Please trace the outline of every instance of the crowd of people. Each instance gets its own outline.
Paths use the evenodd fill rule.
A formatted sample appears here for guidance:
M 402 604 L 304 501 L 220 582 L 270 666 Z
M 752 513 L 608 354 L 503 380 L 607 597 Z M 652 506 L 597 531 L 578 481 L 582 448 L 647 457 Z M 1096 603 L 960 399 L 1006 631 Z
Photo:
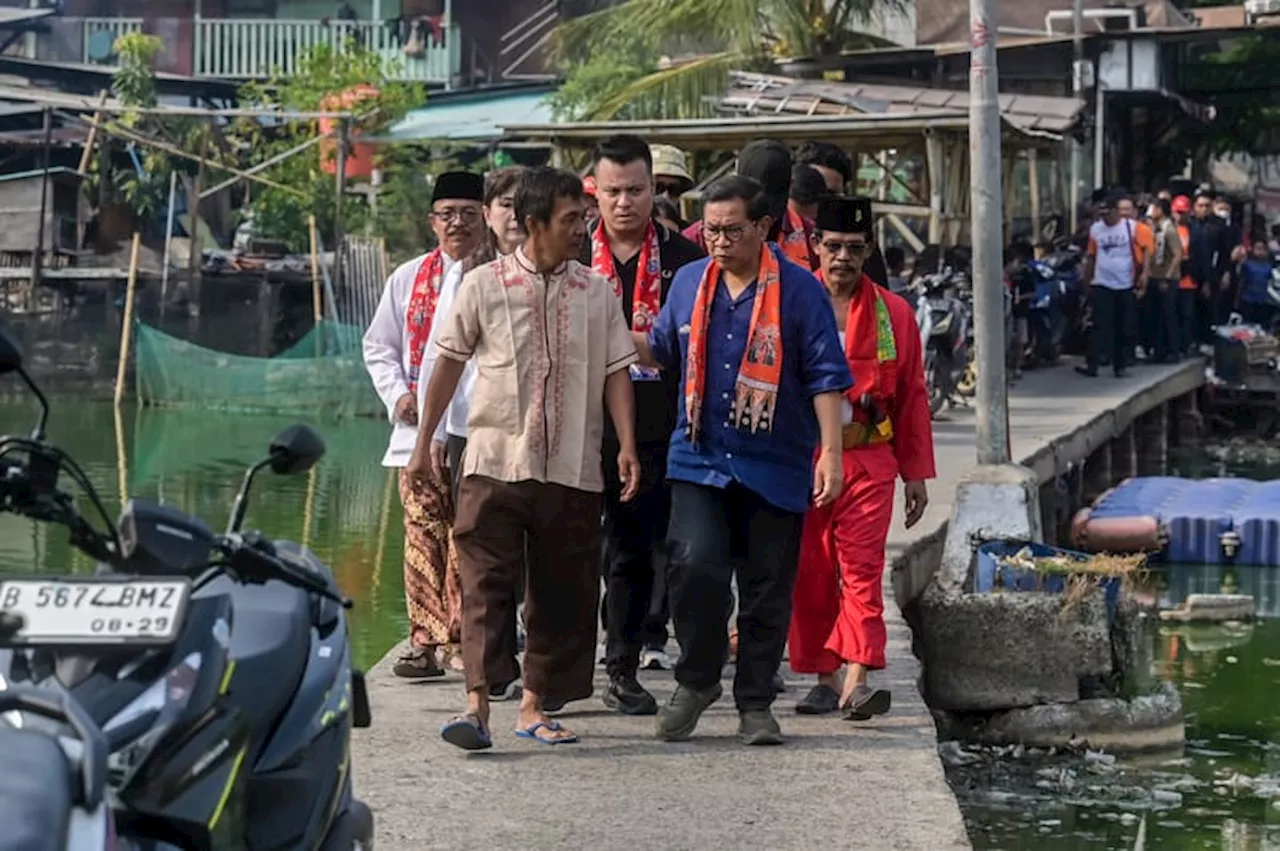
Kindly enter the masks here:
M 444 740 L 467 751 L 491 747 L 490 702 L 519 699 L 515 736 L 555 746 L 579 741 L 553 714 L 593 693 L 599 621 L 606 632 L 604 704 L 625 715 L 656 716 L 655 735 L 666 742 L 688 739 L 704 711 L 722 696 L 723 667 L 734 660 L 733 695 L 745 744 L 777 744 L 783 740 L 773 708 L 786 647 L 792 671 L 816 678 L 795 711 L 863 720 L 890 711 L 891 694 L 873 687 L 868 674 L 886 665 L 881 584 L 896 481 L 901 478 L 906 524 L 921 519 L 935 469 L 919 334 L 910 307 L 890 289 L 890 272 L 872 238 L 871 203 L 846 194 L 854 176 L 850 156 L 832 144 L 755 141 L 740 151 L 735 172 L 707 186 L 700 221 L 682 222 L 678 199 L 692 186 L 683 151 L 621 134 L 598 144 L 589 178 L 548 167 L 439 175 L 434 184 L 431 221 L 439 246 L 394 270 L 365 339 L 365 361 L 393 428 L 384 465 L 400 468 L 410 646 L 393 671 L 407 680 L 463 673 L 467 706 L 440 729 Z M 673 667 L 676 689 L 663 707 L 637 678 L 641 666 Z M 666 655 L 669 622 L 680 652 L 673 664 Z
M 1277 244 L 1264 233 L 1247 231 L 1234 222 L 1231 202 L 1205 187 L 1191 196 L 1161 191 L 1150 197 L 1136 197 L 1123 190 L 1102 191 L 1094 197 L 1084 239 L 1086 255 L 1082 283 L 1087 289 L 1092 323 L 1086 363 L 1076 369 L 1085 376 L 1096 377 L 1101 367 L 1110 366 L 1116 375 L 1123 375 L 1138 353 L 1149 362 L 1174 363 L 1212 342 L 1212 327 L 1228 323 L 1233 313 L 1270 331 L 1278 310 L 1269 292 Z

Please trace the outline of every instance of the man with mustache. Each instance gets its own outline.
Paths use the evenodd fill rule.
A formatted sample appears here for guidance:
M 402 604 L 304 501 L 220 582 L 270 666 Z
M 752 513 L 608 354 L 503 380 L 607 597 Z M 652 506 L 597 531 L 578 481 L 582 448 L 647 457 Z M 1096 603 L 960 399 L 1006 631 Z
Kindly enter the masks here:
M 655 555 L 666 532 L 669 498 L 666 480 L 667 447 L 675 425 L 680 376 L 634 365 L 630 369 L 636 397 L 636 430 L 641 469 L 641 486 L 635 500 L 625 503 L 619 498 L 623 488 L 610 461 L 618 455 L 618 438 L 607 422 L 604 435 L 605 517 L 605 594 L 606 665 L 609 681 L 603 697 L 605 705 L 627 715 L 653 715 L 658 711 L 656 700 L 637 680 L 638 666 L 668 669 L 666 583 L 655 573 Z M 695 245 L 653 220 L 655 181 L 650 146 L 639 136 L 621 135 L 601 140 L 594 153 L 594 174 L 601 221 L 591 230 L 588 248 L 590 267 L 610 281 L 630 328 L 646 334 L 656 320 L 677 269 L 703 256 Z
M 408 679 L 436 678 L 446 674 L 436 652 L 457 642 L 460 631 L 460 595 L 456 563 L 449 540 L 454 508 L 450 488 L 433 483 L 420 484 L 403 472 L 417 439 L 422 394 L 437 362 L 436 352 L 428 347 L 444 280 L 453 267 L 478 247 L 483 231 L 482 206 L 485 185 L 481 176 L 466 172 L 446 172 L 436 178 L 433 190 L 431 222 L 439 247 L 398 267 L 391 275 L 364 340 L 364 360 L 376 390 L 386 407 L 394 430 L 382 465 L 401 468 L 400 495 L 405 514 L 404 582 L 410 625 L 410 650 L 392 668 L 396 676 Z M 441 442 L 446 438 L 442 427 L 436 436 Z
M 838 198 L 821 203 L 816 215 L 817 249 L 821 262 L 819 277 L 828 289 L 853 383 L 842 399 L 844 490 L 832 504 L 811 508 L 805 519 L 789 636 L 790 662 L 793 672 L 818 675 L 818 683 L 795 707 L 799 714 L 828 714 L 842 709 L 847 719 L 863 720 L 890 710 L 890 692 L 868 687 L 867 672 L 886 667 L 882 586 L 886 543 L 891 521 L 895 477 L 904 480 L 905 524 L 909 528 L 920 520 L 928 501 L 925 481 L 936 475 L 921 343 L 913 311 L 903 298 L 874 283 L 862 268 L 871 246 L 872 210 L 868 199 Z M 839 671 L 848 665 L 842 684 Z

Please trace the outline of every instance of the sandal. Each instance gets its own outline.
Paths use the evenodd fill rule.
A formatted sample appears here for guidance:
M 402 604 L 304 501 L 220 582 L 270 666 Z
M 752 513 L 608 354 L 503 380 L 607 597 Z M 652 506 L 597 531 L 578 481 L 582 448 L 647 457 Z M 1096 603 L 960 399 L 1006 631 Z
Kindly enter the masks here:
M 393 667 L 392 672 L 396 677 L 413 680 L 432 679 L 443 677 L 446 672 L 436 661 L 434 649 L 421 647 L 415 647 L 398 659 Z
M 544 729 L 553 733 L 563 732 L 564 728 L 557 722 L 553 720 L 546 722 L 536 722 L 526 728 L 516 730 L 515 735 L 519 738 L 528 739 L 548 745 L 553 745 L 577 743 L 579 739 L 576 735 L 571 733 L 565 736 L 552 738 L 538 735 L 538 731 Z
M 492 739 L 480 718 L 472 713 L 465 713 L 452 719 L 441 727 L 441 735 L 444 741 L 461 749 L 469 751 L 485 750 L 492 747 Z
M 458 673 L 464 673 L 464 665 L 460 647 L 455 644 L 450 644 L 442 648 L 440 662 L 444 669 Z
M 850 698 L 841 708 L 844 713 L 844 719 L 854 721 L 866 721 L 876 716 L 883 715 L 889 712 L 891 708 L 891 694 L 888 690 L 878 689 L 874 690 L 866 686 L 857 686 Z

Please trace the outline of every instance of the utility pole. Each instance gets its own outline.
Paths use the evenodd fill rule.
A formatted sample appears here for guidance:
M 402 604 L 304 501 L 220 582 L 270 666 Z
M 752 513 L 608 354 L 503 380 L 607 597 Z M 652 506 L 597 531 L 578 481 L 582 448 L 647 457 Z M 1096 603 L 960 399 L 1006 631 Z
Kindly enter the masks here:
M 973 275 L 977 380 L 976 396 L 977 454 L 979 465 L 1001 465 L 1010 461 L 1003 272 L 1001 117 L 998 102 L 996 0 L 970 0 L 971 35 L 970 110 L 971 229 L 973 245 Z
M 1078 99 L 1082 98 L 1084 91 L 1084 40 L 1083 36 L 1084 18 L 1083 0 L 1073 0 L 1072 21 L 1073 43 L 1073 63 L 1072 67 L 1073 95 Z M 1074 235 L 1077 229 L 1080 197 L 1079 189 L 1082 169 L 1083 145 L 1079 140 L 1073 137 L 1071 144 L 1071 154 L 1070 167 L 1071 189 L 1069 193 L 1069 210 L 1070 234 Z

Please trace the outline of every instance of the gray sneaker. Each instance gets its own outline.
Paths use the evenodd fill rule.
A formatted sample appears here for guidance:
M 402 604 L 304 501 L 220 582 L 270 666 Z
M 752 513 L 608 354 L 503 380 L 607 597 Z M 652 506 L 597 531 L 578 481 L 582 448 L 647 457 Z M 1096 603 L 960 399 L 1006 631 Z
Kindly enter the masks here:
M 723 695 L 722 686 L 718 683 L 709 689 L 700 691 L 678 684 L 668 704 L 659 711 L 656 722 L 656 739 L 669 742 L 684 741 L 690 738 L 703 712 Z
M 757 710 L 740 712 L 739 736 L 743 744 L 755 746 L 770 745 L 781 745 L 784 740 L 778 723 L 770 710 Z

